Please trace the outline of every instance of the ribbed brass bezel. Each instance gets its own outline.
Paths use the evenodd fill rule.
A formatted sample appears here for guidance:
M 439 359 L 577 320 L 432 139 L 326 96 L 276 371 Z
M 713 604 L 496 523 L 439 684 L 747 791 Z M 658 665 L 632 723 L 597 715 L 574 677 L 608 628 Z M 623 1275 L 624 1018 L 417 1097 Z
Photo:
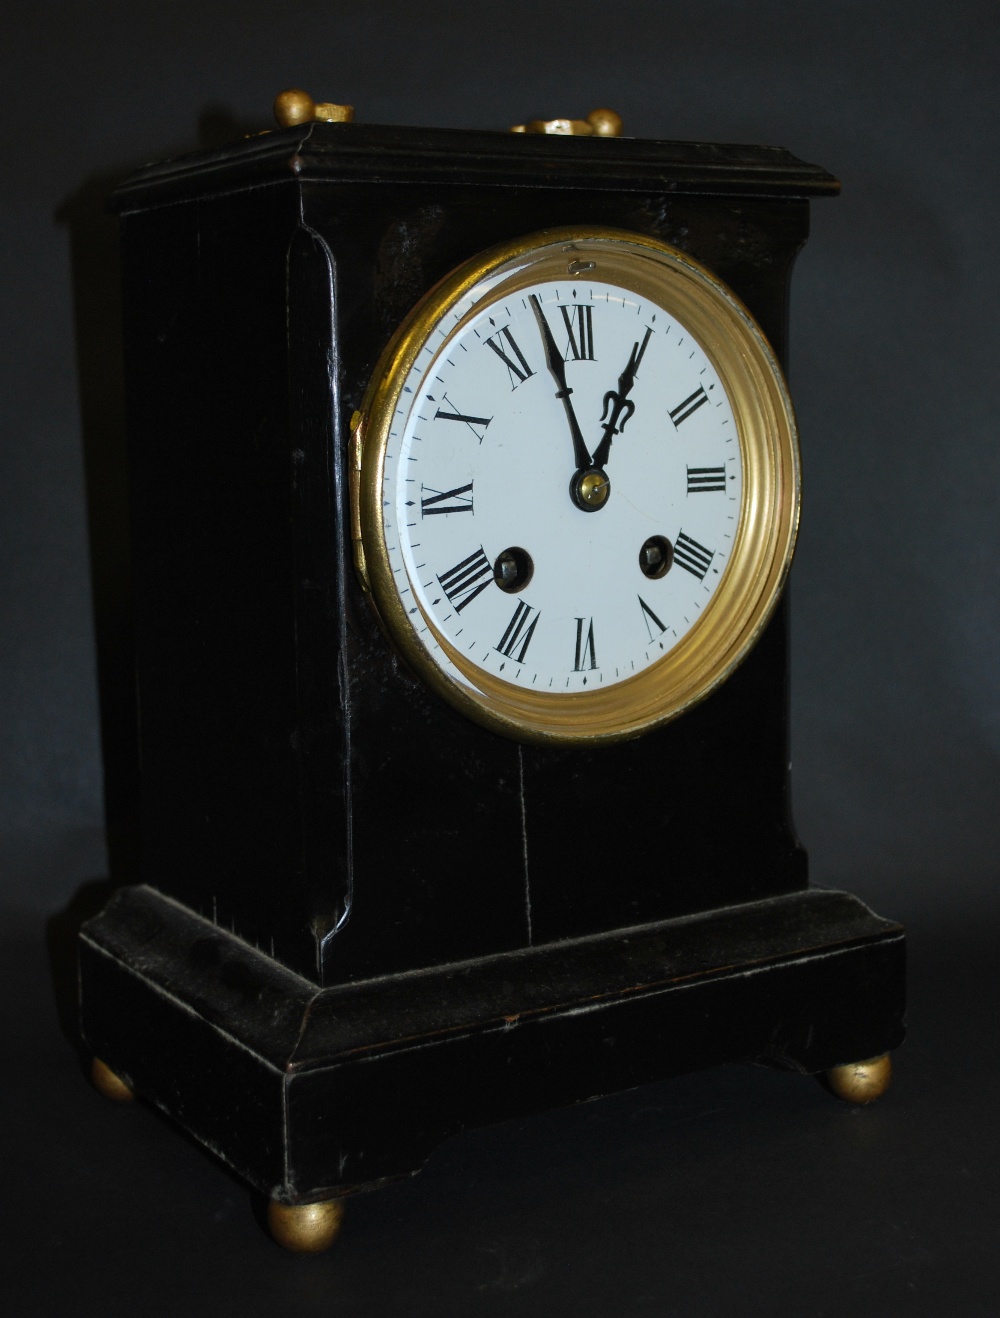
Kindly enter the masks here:
M 774 608 L 790 565 L 798 524 L 800 488 L 799 457 L 794 413 L 779 366 L 759 326 L 737 297 L 702 265 L 678 250 L 646 236 L 608 228 L 582 227 L 541 231 L 492 249 L 463 264 L 428 292 L 403 322 L 380 358 L 353 429 L 351 490 L 356 562 L 383 627 L 413 671 L 462 713 L 502 735 L 533 742 L 608 742 L 634 737 L 679 715 L 723 682 L 752 647 Z M 691 333 L 711 360 L 728 395 L 737 422 L 743 472 L 740 522 L 727 568 L 697 623 L 663 658 L 626 681 L 584 692 L 527 691 L 481 670 L 453 648 L 423 615 L 438 644 L 469 685 L 448 674 L 425 646 L 401 602 L 386 547 L 382 512 L 387 441 L 405 382 L 416 359 L 443 318 L 482 283 L 483 295 L 441 343 L 439 355 L 473 315 L 528 285 L 549 278 L 566 278 L 569 261 L 597 262 L 596 277 L 661 305 Z

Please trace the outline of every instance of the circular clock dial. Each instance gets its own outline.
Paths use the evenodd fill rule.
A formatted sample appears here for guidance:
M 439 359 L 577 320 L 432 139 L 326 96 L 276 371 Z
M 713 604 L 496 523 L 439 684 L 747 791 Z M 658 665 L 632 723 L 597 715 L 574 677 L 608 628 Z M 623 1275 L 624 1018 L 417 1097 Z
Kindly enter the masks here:
M 656 661 L 691 629 L 723 578 L 739 523 L 742 465 L 733 408 L 706 353 L 687 327 L 657 303 L 593 278 L 532 283 L 464 321 L 460 304 L 435 332 L 442 350 L 411 368 L 385 460 L 387 498 L 384 523 L 389 555 L 420 637 L 460 681 L 464 680 L 442 640 L 486 671 L 524 688 L 572 691 L 624 681 Z M 573 485 L 579 471 L 592 472 L 599 502 L 588 507 Z M 570 408 L 587 452 L 576 454 Z M 545 361 L 555 344 L 556 371 Z
M 633 236 L 583 233 L 540 236 L 457 271 L 410 319 L 376 375 L 361 425 L 362 544 L 380 612 L 412 661 L 452 703 L 501 731 L 538 738 L 621 737 L 669 717 L 710 689 L 741 656 L 771 604 L 790 554 L 797 496 L 794 433 L 780 378 L 760 333 L 730 293 L 679 253 Z M 747 343 L 752 343 L 755 371 L 746 372 Z

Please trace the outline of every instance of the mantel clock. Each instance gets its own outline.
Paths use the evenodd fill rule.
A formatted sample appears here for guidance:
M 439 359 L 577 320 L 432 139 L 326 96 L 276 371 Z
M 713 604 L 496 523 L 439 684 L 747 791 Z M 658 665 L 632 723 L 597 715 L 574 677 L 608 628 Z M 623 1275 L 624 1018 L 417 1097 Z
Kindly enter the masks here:
M 143 883 L 121 891 L 81 935 L 82 1021 L 101 1088 L 149 1098 L 269 1198 L 273 1233 L 295 1249 L 323 1248 L 335 1235 L 344 1196 L 413 1172 L 449 1132 L 718 1063 L 744 1059 L 825 1076 L 842 1095 L 863 1102 L 882 1091 L 903 1024 L 902 931 L 844 893 L 812 889 L 789 816 L 785 586 L 799 520 L 799 444 L 784 375 L 789 269 L 806 236 L 809 199 L 837 191 L 834 178 L 780 150 L 620 138 L 609 111 L 508 134 L 356 125 L 345 110 L 285 94 L 279 131 L 141 170 L 115 194 L 121 219 L 142 791 Z

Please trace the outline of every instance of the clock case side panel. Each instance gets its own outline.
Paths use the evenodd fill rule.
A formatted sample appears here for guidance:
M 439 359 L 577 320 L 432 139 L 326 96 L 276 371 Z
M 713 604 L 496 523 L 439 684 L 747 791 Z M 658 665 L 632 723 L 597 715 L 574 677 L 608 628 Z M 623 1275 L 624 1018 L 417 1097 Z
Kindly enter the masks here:
M 615 747 L 518 747 L 462 719 L 391 660 L 353 574 L 347 588 L 352 627 L 364 639 L 365 662 L 351 662 L 353 815 L 356 857 L 377 857 L 367 879 L 357 872 L 353 917 L 325 949 L 326 982 L 432 964 L 451 945 L 470 955 L 591 933 L 802 889 L 807 885 L 806 855 L 794 836 L 789 814 L 786 617 L 780 603 L 758 644 L 739 670 L 702 705 L 650 736 Z M 341 275 L 342 429 L 361 400 L 379 355 L 397 325 L 429 288 L 463 261 L 496 244 L 546 227 L 601 224 L 651 235 L 680 247 L 718 273 L 749 305 L 780 357 L 784 356 L 790 269 L 809 229 L 805 199 L 717 197 L 535 186 L 464 186 L 459 179 L 448 184 L 303 182 L 304 214 L 337 254 Z M 373 749 L 382 744 L 390 704 L 393 751 L 373 770 Z M 385 830 L 385 806 L 405 802 L 410 813 Z M 363 909 L 360 896 L 368 886 L 380 897 Z M 386 911 L 399 922 L 385 936 Z
M 289 376 L 288 282 L 298 224 L 297 189 L 292 184 L 122 214 L 123 286 L 138 705 L 140 714 L 142 880 L 304 974 L 316 979 L 320 937 L 346 905 L 347 867 L 342 739 L 335 630 L 316 638 L 329 679 L 321 689 L 300 662 L 299 636 L 305 617 L 315 629 L 317 612 L 335 615 L 336 563 L 331 536 L 325 558 L 303 529 L 330 514 L 333 466 L 329 430 L 303 428 L 295 396 L 302 383 Z

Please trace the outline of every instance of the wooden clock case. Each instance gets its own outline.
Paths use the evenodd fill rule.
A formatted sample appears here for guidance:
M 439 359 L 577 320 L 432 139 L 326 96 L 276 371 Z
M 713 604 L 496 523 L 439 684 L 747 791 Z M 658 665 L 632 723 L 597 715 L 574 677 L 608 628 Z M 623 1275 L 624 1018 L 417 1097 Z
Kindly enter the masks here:
M 94 1054 L 270 1198 L 289 1205 L 328 1199 L 414 1171 L 449 1132 L 714 1064 L 745 1059 L 812 1073 L 889 1052 L 903 1037 L 903 933 L 847 894 L 812 889 L 789 816 L 786 618 L 782 604 L 744 664 L 704 703 L 645 738 L 609 747 L 520 745 L 467 721 L 406 672 L 378 628 L 353 568 L 346 454 L 350 420 L 388 337 L 422 294 L 459 263 L 498 242 L 559 225 L 607 225 L 661 238 L 705 263 L 742 298 L 784 360 L 790 267 L 807 234 L 809 198 L 836 192 L 834 178 L 778 149 L 313 123 L 141 170 L 115 194 L 121 219 L 142 795 L 142 886 L 122 889 L 80 936 L 83 1034 Z

